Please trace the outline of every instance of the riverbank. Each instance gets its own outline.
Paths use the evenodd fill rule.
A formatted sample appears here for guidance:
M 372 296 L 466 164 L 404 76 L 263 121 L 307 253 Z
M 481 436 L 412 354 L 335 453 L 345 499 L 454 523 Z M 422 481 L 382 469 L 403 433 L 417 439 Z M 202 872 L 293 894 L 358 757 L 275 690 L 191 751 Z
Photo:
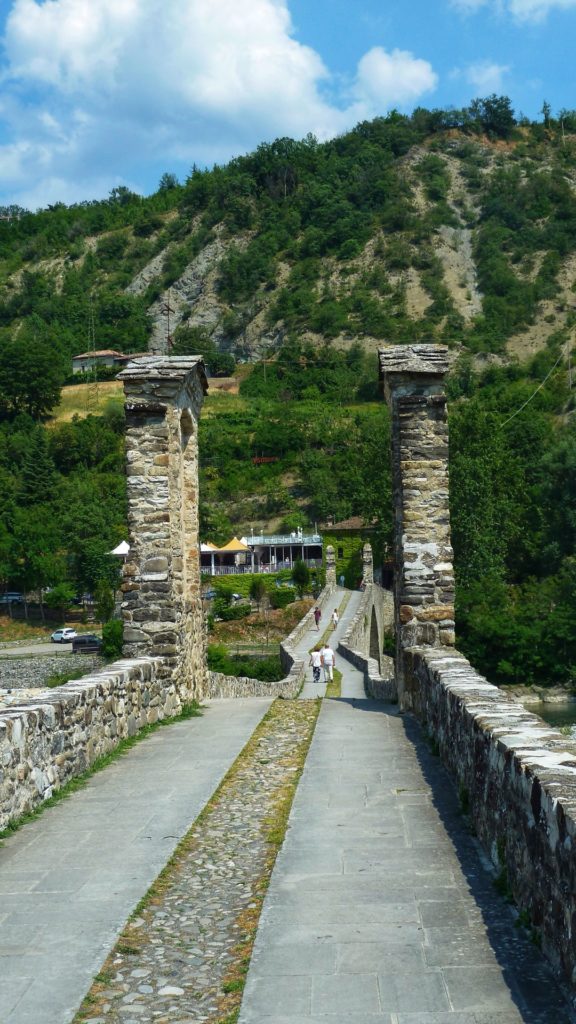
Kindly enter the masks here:
M 541 687 L 535 686 L 521 687 L 514 685 L 508 686 L 499 686 L 501 690 L 514 698 L 524 705 L 528 706 L 536 704 L 576 704 L 576 691 L 572 688 L 568 686 Z

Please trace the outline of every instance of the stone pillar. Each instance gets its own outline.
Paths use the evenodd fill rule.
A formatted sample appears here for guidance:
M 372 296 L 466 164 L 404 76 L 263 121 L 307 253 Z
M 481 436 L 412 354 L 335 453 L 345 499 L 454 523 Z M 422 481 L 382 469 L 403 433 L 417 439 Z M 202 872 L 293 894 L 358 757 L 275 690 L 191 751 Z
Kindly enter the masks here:
M 366 542 L 363 547 L 362 557 L 363 565 L 363 571 L 362 580 L 364 585 L 367 586 L 374 582 L 373 567 L 373 557 L 372 548 L 369 542 Z
M 455 644 L 453 554 L 450 539 L 448 466 L 448 430 L 444 378 L 448 368 L 448 353 L 446 347 L 433 345 L 401 346 L 382 349 L 379 353 L 381 378 L 392 415 L 392 448 L 394 517 L 396 664 L 400 704 L 405 708 L 418 707 L 418 694 L 411 679 L 405 670 L 403 651 L 414 646 L 451 647 Z
M 201 698 L 207 686 L 204 621 L 201 602 L 198 521 L 198 420 L 207 382 L 201 357 L 174 357 L 152 356 L 134 360 L 118 375 L 124 385 L 127 434 L 128 517 L 131 549 L 122 580 L 125 657 L 163 656 L 181 696 Z
M 337 581 L 336 578 L 336 561 L 334 548 L 332 545 L 328 545 L 326 549 L 326 586 L 336 586 Z

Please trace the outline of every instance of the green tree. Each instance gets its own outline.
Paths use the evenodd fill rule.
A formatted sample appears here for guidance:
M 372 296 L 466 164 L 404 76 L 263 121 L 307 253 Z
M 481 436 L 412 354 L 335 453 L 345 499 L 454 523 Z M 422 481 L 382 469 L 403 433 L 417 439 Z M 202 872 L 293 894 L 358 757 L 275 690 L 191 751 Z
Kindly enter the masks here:
M 69 583 L 63 582 L 58 584 L 54 587 L 45 595 L 44 602 L 47 606 L 59 612 L 61 618 L 63 619 L 75 596 L 75 592 L 73 586 Z
M 178 187 L 179 183 L 177 176 L 173 173 L 169 172 L 164 172 L 159 180 L 158 191 L 162 192 L 169 191 Z
M 499 96 L 493 94 L 488 97 L 475 99 L 470 104 L 471 115 L 478 120 L 483 130 L 490 136 L 501 138 L 509 138 L 516 124 L 510 99 L 505 96 Z
M 108 582 L 100 578 L 97 584 L 95 591 L 96 616 L 100 622 L 105 623 L 110 619 L 114 610 L 115 599 L 114 598 L 114 593 Z
M 12 413 L 26 412 L 35 419 L 43 418 L 58 404 L 65 375 L 62 359 L 49 341 L 30 336 L 26 330 L 22 330 L 16 337 L 6 342 L 0 349 L 0 411 Z
M 53 461 L 49 453 L 45 430 L 39 426 L 30 437 L 29 447 L 25 455 L 21 470 L 21 499 L 29 505 L 44 504 L 52 500 L 57 480 Z
M 301 599 L 308 589 L 310 582 L 310 572 L 308 567 L 303 560 L 297 560 L 294 564 L 291 572 L 291 576 L 300 597 Z
M 257 604 L 259 609 L 266 593 L 266 586 L 264 581 L 260 576 L 256 576 L 250 583 L 250 591 L 249 589 L 250 596 Z

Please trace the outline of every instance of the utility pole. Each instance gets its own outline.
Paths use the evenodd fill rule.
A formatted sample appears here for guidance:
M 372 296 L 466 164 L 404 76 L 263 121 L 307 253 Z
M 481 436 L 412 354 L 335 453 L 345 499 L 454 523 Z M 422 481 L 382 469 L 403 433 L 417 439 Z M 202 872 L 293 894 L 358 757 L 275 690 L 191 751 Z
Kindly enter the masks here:
M 162 314 L 166 317 L 165 350 L 169 355 L 172 347 L 172 338 L 170 330 L 170 315 L 176 313 L 171 304 L 172 298 L 172 294 L 171 289 L 169 289 L 168 296 L 168 300 L 162 305 L 161 310 Z
M 94 362 L 89 374 L 89 381 L 87 391 L 87 405 L 88 411 L 97 411 L 99 403 L 99 393 L 98 368 L 96 360 L 95 323 L 93 299 L 93 295 L 90 295 L 89 304 L 88 329 L 88 352 L 92 355 Z

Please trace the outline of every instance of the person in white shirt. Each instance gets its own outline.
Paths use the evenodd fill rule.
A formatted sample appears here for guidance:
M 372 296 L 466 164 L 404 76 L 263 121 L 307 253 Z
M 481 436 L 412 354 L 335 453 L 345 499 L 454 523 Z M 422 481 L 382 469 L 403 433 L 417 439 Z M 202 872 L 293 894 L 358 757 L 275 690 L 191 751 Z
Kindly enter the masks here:
M 333 670 L 335 666 L 335 657 L 334 652 L 328 643 L 323 649 L 321 653 L 322 659 L 322 663 L 324 670 L 324 676 L 326 682 L 333 680 Z
M 313 682 L 318 684 L 320 681 L 320 671 L 322 663 L 321 653 L 319 649 L 317 647 L 311 652 L 309 664 L 312 666 Z
M 339 609 L 335 608 L 332 614 L 332 619 L 333 629 L 335 630 L 337 627 L 339 620 L 339 615 L 338 610 Z

